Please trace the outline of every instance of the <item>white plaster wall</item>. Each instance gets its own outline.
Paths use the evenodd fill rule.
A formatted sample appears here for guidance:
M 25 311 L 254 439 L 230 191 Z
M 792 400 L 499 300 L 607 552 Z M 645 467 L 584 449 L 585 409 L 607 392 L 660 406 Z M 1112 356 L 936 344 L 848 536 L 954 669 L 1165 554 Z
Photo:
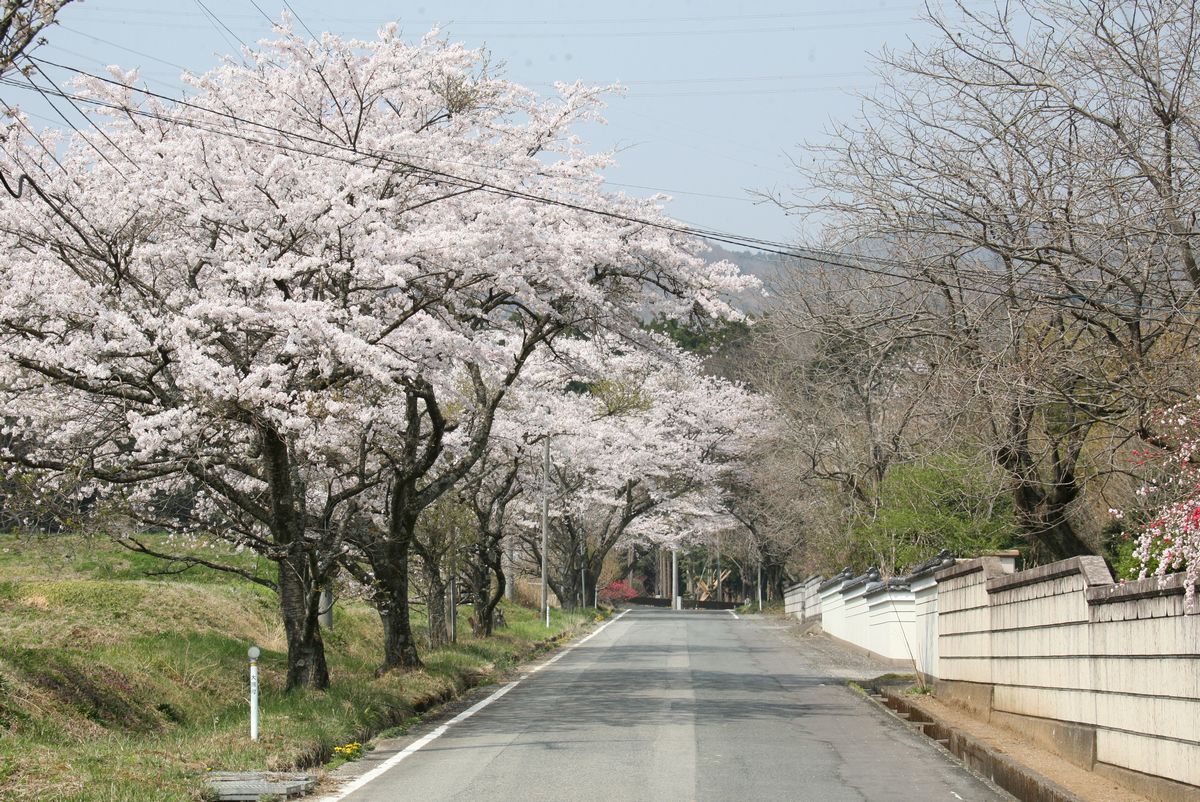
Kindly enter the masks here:
M 822 629 L 830 635 L 846 640 L 844 620 L 844 605 L 841 593 L 841 588 L 844 582 L 839 582 L 824 590 L 819 593 L 822 613 Z
M 912 591 L 901 589 L 890 589 L 868 597 L 869 636 L 867 648 L 885 657 L 901 660 L 913 660 L 912 644 L 915 640 L 916 625 Z
M 933 574 L 929 573 L 913 580 L 911 587 L 914 600 L 914 641 L 913 646 L 919 671 L 930 676 L 936 676 L 938 671 L 938 586 Z
M 844 635 L 839 636 L 845 640 L 866 649 L 870 649 L 870 632 L 868 607 L 864 596 L 866 585 L 861 584 L 842 594 L 843 604 L 843 629 Z

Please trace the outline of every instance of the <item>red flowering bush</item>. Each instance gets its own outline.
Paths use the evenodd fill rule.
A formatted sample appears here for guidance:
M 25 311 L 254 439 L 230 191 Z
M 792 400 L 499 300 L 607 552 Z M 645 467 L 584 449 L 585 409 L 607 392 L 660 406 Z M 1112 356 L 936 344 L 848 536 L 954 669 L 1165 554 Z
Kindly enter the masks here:
M 606 602 L 623 601 L 627 601 L 634 598 L 638 595 L 631 585 L 625 581 L 617 580 L 599 590 L 599 599 Z

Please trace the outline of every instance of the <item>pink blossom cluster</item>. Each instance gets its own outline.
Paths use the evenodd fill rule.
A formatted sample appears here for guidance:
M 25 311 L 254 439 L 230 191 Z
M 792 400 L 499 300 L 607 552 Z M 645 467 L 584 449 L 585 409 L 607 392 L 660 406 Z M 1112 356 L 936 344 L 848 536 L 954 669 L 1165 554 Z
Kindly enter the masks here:
M 1200 579 L 1200 465 L 1197 461 L 1197 451 L 1200 447 L 1200 395 L 1159 412 L 1155 417 L 1159 435 L 1166 445 L 1156 451 L 1135 452 L 1141 465 L 1150 460 L 1165 469 L 1166 477 L 1156 482 L 1148 482 L 1137 490 L 1142 497 L 1162 497 L 1163 501 L 1155 509 L 1152 520 L 1140 529 L 1134 554 L 1142 563 L 1141 576 L 1155 575 L 1160 577 L 1183 570 L 1186 576 L 1188 605 L 1194 605 L 1196 584 Z

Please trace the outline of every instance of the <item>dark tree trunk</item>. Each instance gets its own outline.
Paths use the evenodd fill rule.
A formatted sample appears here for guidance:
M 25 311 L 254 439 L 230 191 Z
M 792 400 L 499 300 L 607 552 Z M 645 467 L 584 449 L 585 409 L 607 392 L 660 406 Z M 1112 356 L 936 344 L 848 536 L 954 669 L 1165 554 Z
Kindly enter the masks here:
M 426 580 L 427 596 L 426 605 L 429 649 L 443 648 L 449 642 L 448 613 L 446 601 L 448 583 L 437 566 L 423 559 L 423 572 Z
M 784 566 L 776 562 L 771 562 L 764 565 L 764 578 L 766 586 L 765 591 L 766 600 L 771 601 L 778 599 L 782 599 L 785 581 L 785 577 Z
M 579 566 L 573 562 L 568 564 L 568 566 L 564 576 L 558 577 L 556 581 L 552 582 L 551 586 L 559 600 L 562 610 L 573 611 L 577 609 L 580 598 L 580 581 Z
M 1040 564 L 1096 553 L 1077 533 L 1067 517 L 1068 506 L 1076 498 L 1075 486 L 1060 487 L 1047 492 L 1041 488 L 1018 480 L 1014 492 L 1014 511 L 1023 531 L 1031 541 L 1030 563 Z
M 495 611 L 501 599 L 504 598 L 507 584 L 502 565 L 501 551 L 498 541 L 493 548 L 479 548 L 470 572 L 471 586 L 474 599 L 474 613 L 472 619 L 472 632 L 478 637 L 485 637 L 493 634 L 495 627 Z
M 264 425 L 258 429 L 270 501 L 271 532 L 277 544 L 284 548 L 284 556 L 278 560 L 278 592 L 288 649 L 286 689 L 303 688 L 326 689 L 329 683 L 329 676 L 319 624 L 320 592 L 325 576 L 315 576 L 312 549 L 317 547 L 306 544 L 303 505 L 303 488 L 295 487 L 288 444 L 274 429 Z
M 376 582 L 376 604 L 380 612 L 384 638 L 383 663 L 379 671 L 406 670 L 421 667 L 422 663 L 418 654 L 411 626 L 409 590 L 409 538 L 404 538 L 400 541 L 390 538 L 377 544 L 370 555 Z
M 1082 539 L 1069 520 L 1068 509 L 1081 493 L 1076 467 L 1088 429 L 1087 425 L 1074 422 L 1053 446 L 1048 461 L 1049 479 L 1044 478 L 1030 444 L 1035 410 L 1032 404 L 1017 403 L 1009 416 L 1009 445 L 1001 449 L 999 456 L 1001 465 L 1009 471 L 1012 479 L 1014 510 L 1018 522 L 1032 546 L 1030 557 L 1032 562 L 1043 563 L 1096 553 L 1094 549 Z
M 320 589 L 308 574 L 306 555 L 300 554 L 280 560 L 278 585 L 280 604 L 288 648 L 288 660 L 286 680 L 286 689 L 305 688 L 324 690 L 329 686 L 329 675 L 319 623 L 320 601 Z

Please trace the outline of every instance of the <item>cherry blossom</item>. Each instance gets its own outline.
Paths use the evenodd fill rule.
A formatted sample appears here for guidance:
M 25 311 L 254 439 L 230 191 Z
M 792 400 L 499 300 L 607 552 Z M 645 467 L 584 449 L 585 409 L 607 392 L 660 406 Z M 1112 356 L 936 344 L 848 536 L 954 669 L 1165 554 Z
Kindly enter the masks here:
M 202 76 L 186 76 L 190 97 L 172 102 L 140 91 L 136 71 L 81 78 L 74 91 L 99 109 L 102 133 L 83 131 L 61 146 L 50 132 L 33 142 L 20 124 L 4 128 L 2 172 L 21 178 L 24 191 L 0 202 L 0 403 L 12 445 L 4 456 L 83 496 L 98 499 L 136 520 L 231 540 L 273 559 L 289 648 L 288 685 L 325 686 L 328 678 L 317 620 L 320 592 L 342 565 L 354 565 L 384 615 L 385 669 L 419 664 L 408 621 L 408 555 L 414 523 L 422 511 L 462 480 L 488 447 L 496 410 L 531 358 L 565 332 L 632 331 L 652 315 L 734 317 L 724 298 L 749 284 L 731 264 L 706 265 L 701 243 L 674 232 L 654 202 L 605 191 L 602 172 L 610 156 L 586 152 L 572 127 L 600 117 L 602 89 L 564 83 L 546 100 L 496 75 L 484 55 L 433 35 L 411 46 L 390 26 L 375 41 L 307 40 L 287 31 Z M 608 471 L 627 457 L 639 460 L 628 469 L 660 476 L 659 455 L 624 455 L 615 433 L 603 452 Z M 665 425 L 684 431 L 683 408 Z

